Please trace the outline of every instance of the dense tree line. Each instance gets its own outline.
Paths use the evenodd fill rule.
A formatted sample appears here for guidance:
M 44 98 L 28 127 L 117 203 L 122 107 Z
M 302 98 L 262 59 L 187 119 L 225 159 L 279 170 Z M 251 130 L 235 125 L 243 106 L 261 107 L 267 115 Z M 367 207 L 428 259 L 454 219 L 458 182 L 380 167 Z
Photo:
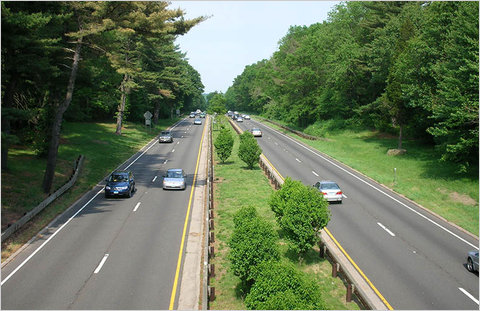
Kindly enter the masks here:
M 426 144 L 435 144 L 442 155 L 442 159 L 458 163 L 459 171 L 466 171 L 470 165 L 478 163 L 478 129 L 479 57 L 478 50 L 479 2 L 439 2 L 352 2 L 340 3 L 330 12 L 327 21 L 306 27 L 295 26 L 280 40 L 278 49 L 271 57 L 246 67 L 225 94 L 228 109 L 255 112 L 305 128 L 312 124 L 334 119 L 339 126 L 361 126 L 394 133 L 399 137 L 398 149 L 402 147 L 402 137 L 407 136 L 423 140 Z
M 50 190 L 54 172 L 62 120 L 95 121 L 116 120 L 117 125 L 116 134 L 121 134 L 122 124 L 125 120 L 142 121 L 144 112 L 148 110 L 154 114 L 153 123 L 160 118 L 171 117 L 178 108 L 185 111 L 204 105 L 203 88 L 199 73 L 189 64 L 185 56 L 174 43 L 176 37 L 184 34 L 206 18 L 202 17 L 186 20 L 182 9 L 169 9 L 170 2 L 101 1 L 97 2 L 32 2 L 9 1 L 1 3 L 2 43 L 1 54 L 2 68 L 2 169 L 7 168 L 7 159 L 9 146 L 16 143 L 33 144 L 38 155 L 47 157 L 47 166 L 44 183 L 44 191 Z

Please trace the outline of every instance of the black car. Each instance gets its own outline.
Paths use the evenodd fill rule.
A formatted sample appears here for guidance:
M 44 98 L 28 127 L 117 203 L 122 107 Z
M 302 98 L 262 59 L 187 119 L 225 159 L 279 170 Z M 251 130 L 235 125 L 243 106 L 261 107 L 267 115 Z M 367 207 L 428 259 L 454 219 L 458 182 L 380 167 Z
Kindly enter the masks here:
M 170 131 L 162 131 L 159 137 L 159 143 L 167 142 L 172 143 L 173 141 L 173 137 Z
M 105 197 L 118 196 L 124 196 L 131 197 L 133 192 L 136 190 L 135 186 L 135 182 L 133 174 L 131 171 L 114 171 L 109 177 L 106 181 L 107 183 L 105 187 Z

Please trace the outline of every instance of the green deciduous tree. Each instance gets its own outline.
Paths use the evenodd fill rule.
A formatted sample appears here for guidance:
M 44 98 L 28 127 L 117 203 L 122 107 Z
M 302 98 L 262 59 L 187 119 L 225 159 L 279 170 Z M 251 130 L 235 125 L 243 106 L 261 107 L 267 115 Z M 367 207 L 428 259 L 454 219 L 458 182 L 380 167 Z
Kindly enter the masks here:
M 238 155 L 241 160 L 246 163 L 246 164 L 249 169 L 253 169 L 254 165 L 258 162 L 262 151 L 256 140 L 253 135 L 249 132 L 245 132 L 240 135 L 240 144 L 238 152 Z
M 219 134 L 215 140 L 214 144 L 215 148 L 215 151 L 217 155 L 220 159 L 223 164 L 230 156 L 232 152 L 234 141 L 231 131 L 229 129 L 222 125 L 222 127 Z

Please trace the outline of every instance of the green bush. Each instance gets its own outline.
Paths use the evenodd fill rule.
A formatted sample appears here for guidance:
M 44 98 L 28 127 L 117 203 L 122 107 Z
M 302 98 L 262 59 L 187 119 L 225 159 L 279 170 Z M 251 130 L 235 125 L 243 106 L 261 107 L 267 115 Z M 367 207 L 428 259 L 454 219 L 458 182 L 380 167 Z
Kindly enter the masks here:
M 325 304 L 321 294 L 320 287 L 312 277 L 296 269 L 294 265 L 290 263 L 276 262 L 265 262 L 255 268 L 252 274 L 254 278 L 254 283 L 250 291 L 245 298 L 245 304 L 248 309 L 253 310 L 320 310 L 325 309 Z
M 275 261 L 279 259 L 279 252 L 277 242 L 278 236 L 273 228 L 272 224 L 260 218 L 257 213 L 255 207 L 244 207 L 237 212 L 234 217 L 235 228 L 229 241 L 230 252 L 229 257 L 234 274 L 238 276 L 245 284 L 252 279 L 251 272 L 254 267 L 265 261 Z
M 234 141 L 231 131 L 229 129 L 222 126 L 221 130 L 214 143 L 215 149 L 217 155 L 220 159 L 223 164 L 230 156 L 232 152 Z
M 255 163 L 258 163 L 260 155 L 262 151 L 254 137 L 250 132 L 245 132 L 240 135 L 240 144 L 239 148 L 238 155 L 241 160 L 246 163 L 248 168 L 251 169 L 254 167 Z
M 328 224 L 330 217 L 330 212 L 328 208 L 328 203 L 324 200 L 323 196 L 316 188 L 304 186 L 301 182 L 292 180 L 288 177 L 280 190 L 272 194 L 269 204 L 277 217 L 277 221 L 284 232 L 287 240 L 291 242 L 290 248 L 299 254 L 304 253 L 317 244 L 319 240 L 319 231 Z

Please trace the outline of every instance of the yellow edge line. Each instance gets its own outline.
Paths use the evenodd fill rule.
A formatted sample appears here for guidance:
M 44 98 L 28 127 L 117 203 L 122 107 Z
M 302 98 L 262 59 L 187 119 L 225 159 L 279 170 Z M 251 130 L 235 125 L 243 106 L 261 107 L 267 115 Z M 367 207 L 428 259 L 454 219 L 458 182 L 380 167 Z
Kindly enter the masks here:
M 334 237 L 332 233 L 325 227 L 324 229 L 325 231 L 331 238 L 334 242 L 340 249 L 347 258 L 357 270 L 382 301 L 387 307 L 389 310 L 393 310 L 393 308 L 368 278 L 353 260 L 344 249 L 340 244 Z M 273 165 L 264 154 L 262 154 L 265 159 L 283 180 L 284 180 L 284 178 Z
M 344 254 L 347 258 L 362 276 L 382 301 L 388 308 L 389 310 L 393 310 L 392 306 L 391 306 L 383 296 L 377 289 L 363 272 L 348 254 L 334 237 L 329 230 L 325 227 L 324 229 L 325 231 Z
M 169 310 L 173 310 L 176 294 L 178 284 L 178 280 L 180 271 L 184 245 L 186 233 L 188 225 L 189 216 L 191 208 L 191 205 L 195 187 L 201 152 L 201 148 L 202 148 L 205 131 L 207 127 L 205 124 L 202 134 L 202 137 L 199 148 L 194 176 L 192 187 L 189 200 L 187 212 L 184 224 L 183 232 L 180 247 L 177 263 L 177 265 L 171 297 L 170 301 Z

